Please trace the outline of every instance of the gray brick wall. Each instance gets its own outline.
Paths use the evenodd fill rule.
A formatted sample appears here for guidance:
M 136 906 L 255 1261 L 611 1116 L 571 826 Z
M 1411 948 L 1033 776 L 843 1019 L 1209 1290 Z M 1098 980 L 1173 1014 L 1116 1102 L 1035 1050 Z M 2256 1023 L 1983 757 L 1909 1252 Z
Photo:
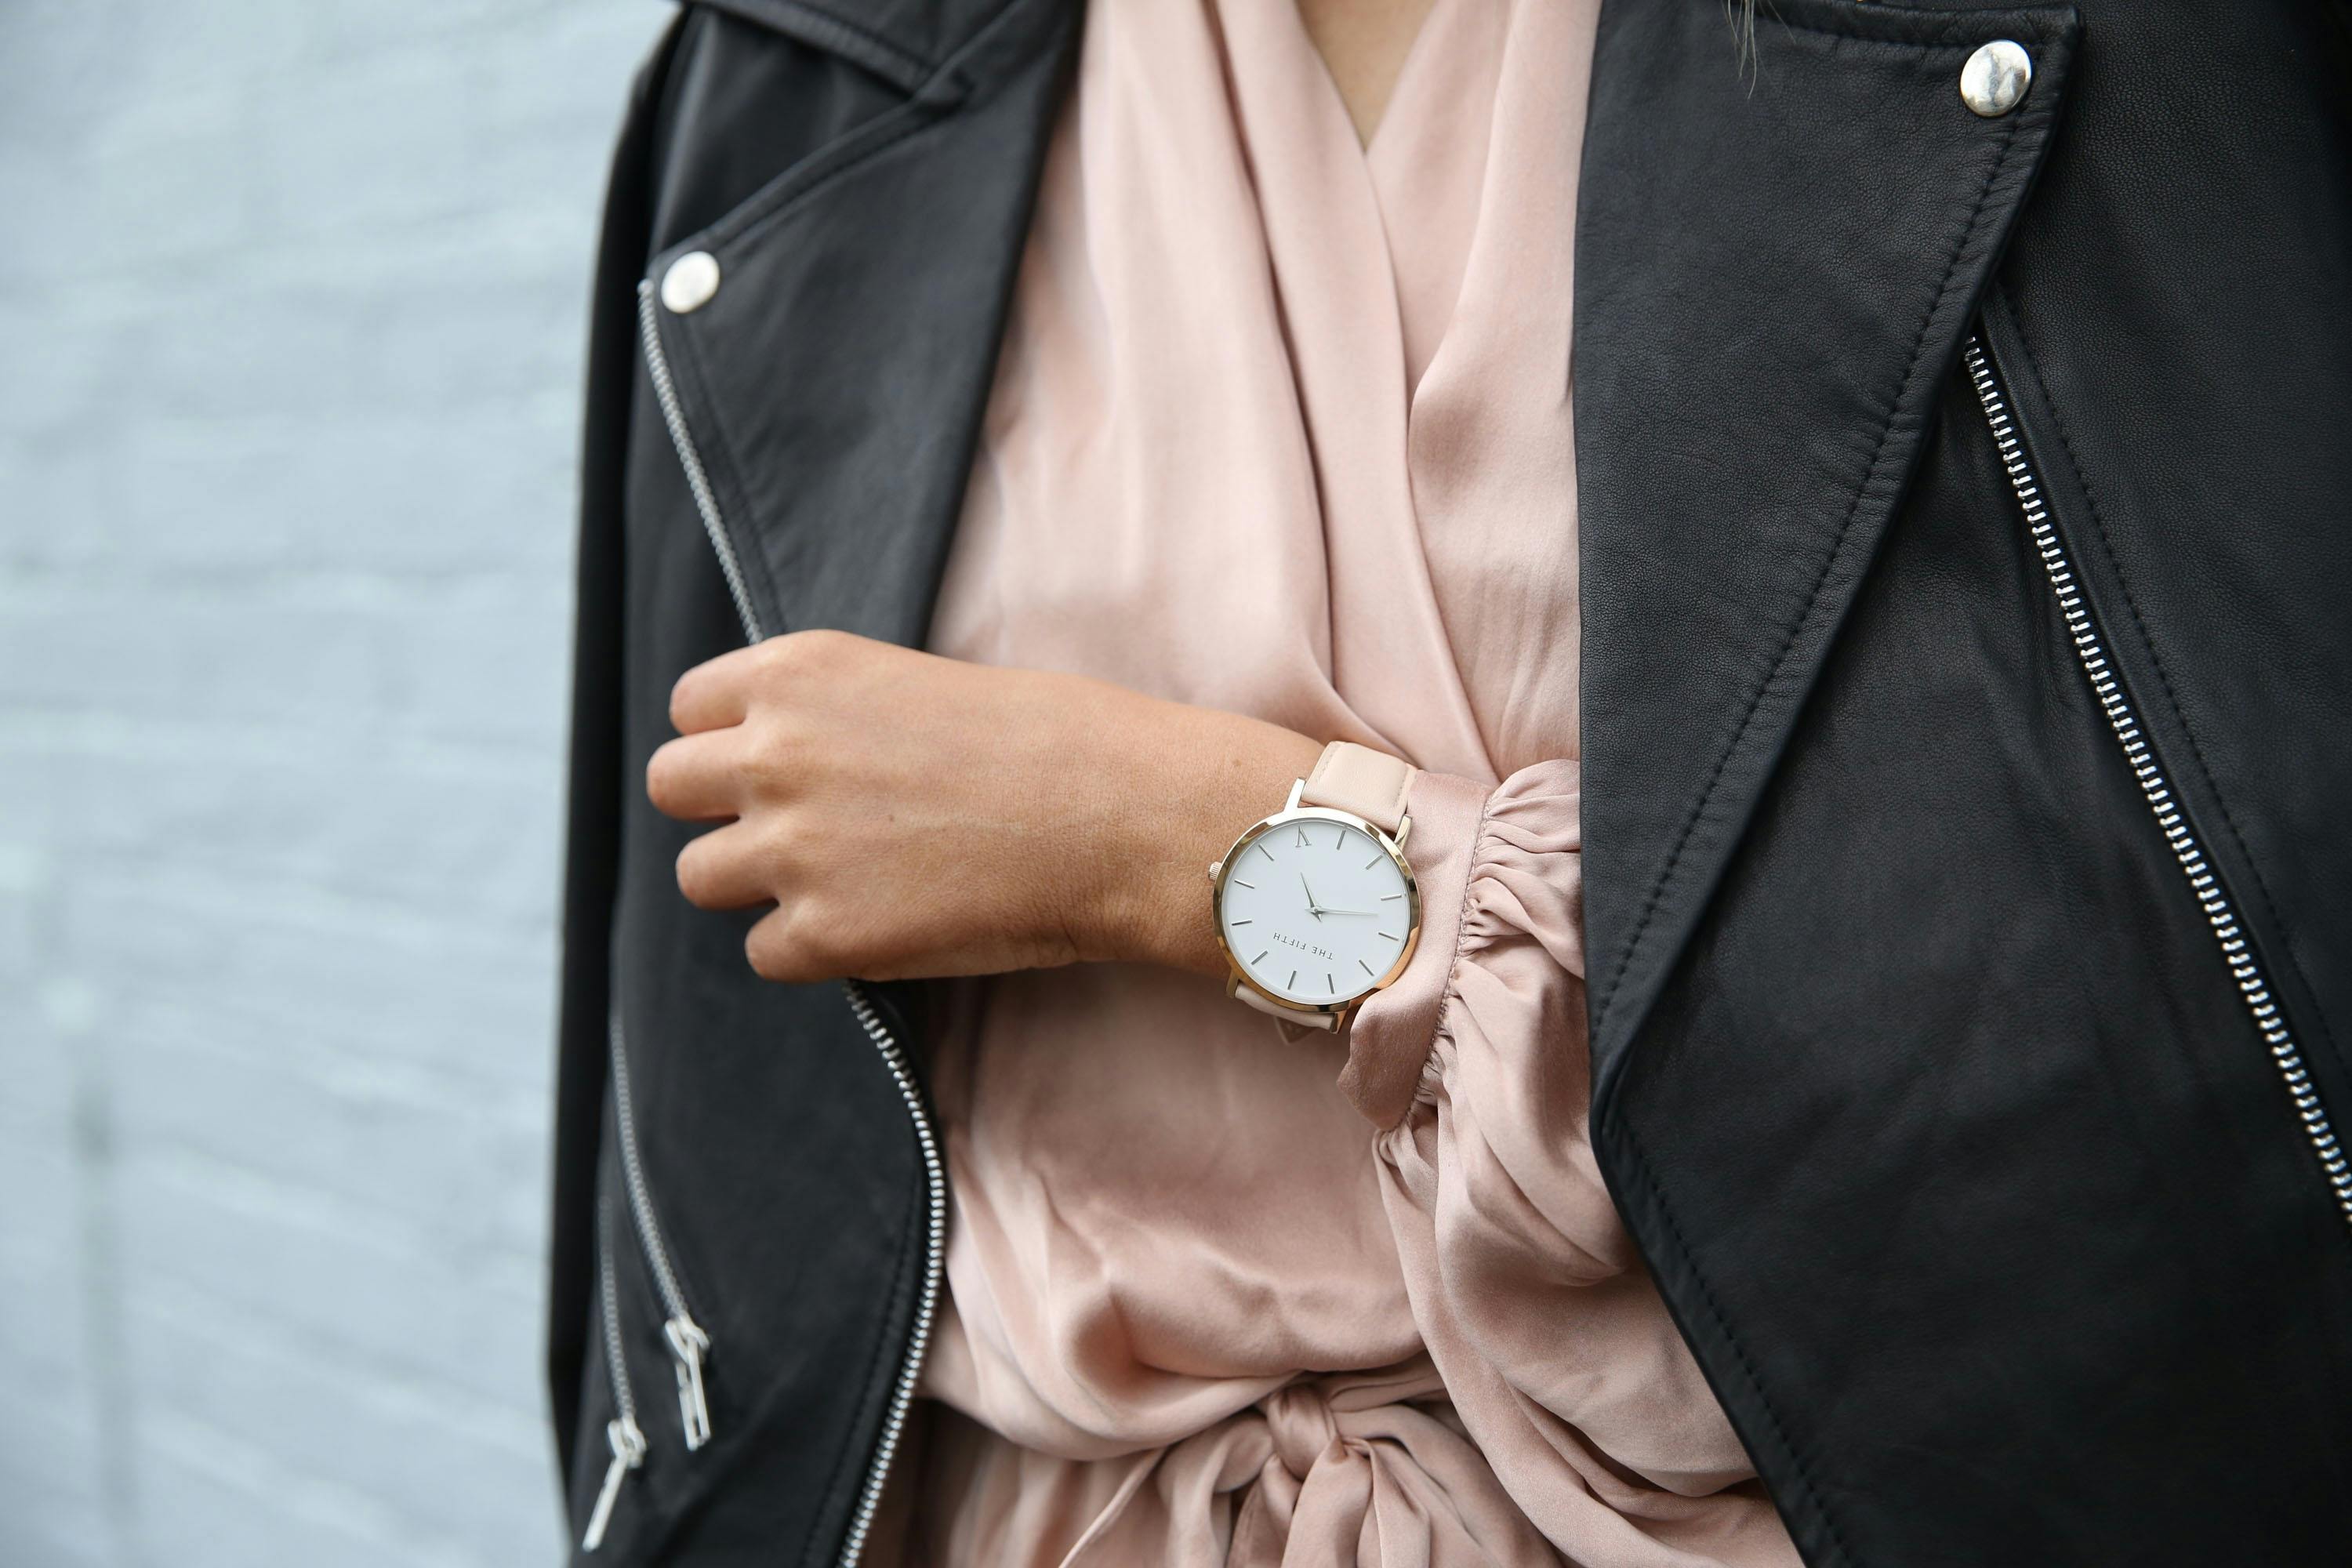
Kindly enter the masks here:
M 446 1565 L 552 1563 L 562 1553 L 537 1374 L 577 382 L 601 169 L 631 70 L 667 12 L 644 0 L 9 0 L 0 6 L 0 1564 Z

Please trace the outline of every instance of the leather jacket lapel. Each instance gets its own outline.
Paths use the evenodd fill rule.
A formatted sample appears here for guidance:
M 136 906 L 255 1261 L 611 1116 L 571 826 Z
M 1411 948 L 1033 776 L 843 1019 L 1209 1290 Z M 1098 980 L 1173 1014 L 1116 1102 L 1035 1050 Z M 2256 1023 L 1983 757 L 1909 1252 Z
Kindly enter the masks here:
M 2072 6 L 1964 12 L 1901 10 L 1843 0 L 1782 0 L 1759 20 L 1754 75 L 1743 72 L 1718 5 L 1617 3 L 1604 10 L 1596 58 L 1580 200 L 1574 358 L 1583 627 L 1586 910 L 1597 1115 L 1603 1118 L 1628 1048 L 1737 846 L 1914 468 L 1979 298 L 2037 171 L 2062 100 L 2078 25 Z M 1974 49 L 2000 37 L 2022 43 L 2034 61 L 2030 91 L 2010 114 L 1981 119 L 1961 100 L 1959 73 Z
M 649 312 L 761 634 L 828 626 L 911 645 L 924 637 L 978 433 L 1044 152 L 1077 32 L 1079 8 L 1062 0 L 1008 0 L 927 71 L 898 67 L 915 85 L 906 99 L 803 158 L 757 195 L 654 258 L 648 277 L 658 281 L 679 257 L 700 250 L 716 258 L 719 284 L 706 300 L 683 312 L 662 307 Z

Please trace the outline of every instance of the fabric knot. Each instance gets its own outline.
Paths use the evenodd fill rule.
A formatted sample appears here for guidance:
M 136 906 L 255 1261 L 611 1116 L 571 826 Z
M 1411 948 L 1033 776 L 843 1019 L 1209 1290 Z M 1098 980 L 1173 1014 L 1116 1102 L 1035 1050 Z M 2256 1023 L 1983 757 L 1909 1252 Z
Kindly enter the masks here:
M 1336 1416 L 1327 1397 L 1320 1390 L 1307 1384 L 1289 1384 L 1268 1396 L 1262 1404 L 1276 1458 L 1292 1477 L 1304 1479 L 1316 1463 L 1330 1452 L 1341 1440 Z

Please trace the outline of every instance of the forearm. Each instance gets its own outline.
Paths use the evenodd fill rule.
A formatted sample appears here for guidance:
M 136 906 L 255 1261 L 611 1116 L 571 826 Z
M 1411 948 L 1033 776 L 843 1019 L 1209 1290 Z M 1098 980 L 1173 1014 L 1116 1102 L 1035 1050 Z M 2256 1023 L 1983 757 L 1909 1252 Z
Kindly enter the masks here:
M 655 753 L 646 784 L 655 805 L 674 816 L 718 825 L 688 844 L 678 860 L 679 887 L 690 902 L 716 910 L 775 905 L 746 941 L 752 966 L 771 979 L 910 978 L 1039 967 L 1081 960 L 1119 960 L 1223 973 L 1209 910 L 1207 867 L 1314 765 L 1320 742 L 1255 719 L 1159 700 L 1086 677 L 975 666 L 834 632 L 783 636 L 698 666 L 677 683 L 671 711 L 682 735 Z

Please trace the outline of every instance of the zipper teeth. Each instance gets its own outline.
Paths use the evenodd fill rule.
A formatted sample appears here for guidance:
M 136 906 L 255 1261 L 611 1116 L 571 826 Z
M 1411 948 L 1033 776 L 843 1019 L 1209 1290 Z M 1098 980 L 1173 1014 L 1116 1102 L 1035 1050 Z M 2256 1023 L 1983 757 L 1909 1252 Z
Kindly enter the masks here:
M 600 1245 L 598 1249 L 603 1324 L 610 1378 L 619 1419 L 632 1427 L 635 1426 L 635 1405 L 624 1355 L 625 1349 L 620 1323 L 618 1293 L 612 1253 L 610 1203 L 609 1194 L 599 1196 Z
M 722 525 L 715 496 L 683 412 L 659 336 L 654 280 L 648 278 L 639 283 L 639 324 L 646 355 L 660 410 L 689 485 L 702 524 L 717 554 L 732 600 L 751 641 L 760 641 L 761 637 L 735 550 Z
M 670 1318 L 692 1320 L 677 1278 L 652 1204 L 650 1191 L 643 1169 L 635 1127 L 627 1061 L 621 1022 L 616 1015 L 611 1018 L 608 1029 L 621 1160 L 628 1200 L 635 1227 L 655 1274 L 656 1285 Z
M 612 1455 L 580 1542 L 582 1552 L 593 1552 L 602 1548 L 626 1476 L 642 1467 L 647 1447 L 636 1420 L 634 1395 L 625 1363 L 613 1256 L 610 1194 L 601 1184 L 597 1198 L 598 1257 L 602 1319 L 609 1378 L 615 1406 L 615 1417 L 606 1425 L 606 1440 Z
M 1964 361 L 2082 665 L 2139 785 L 2219 942 L 2231 975 L 2282 1079 L 2341 1215 L 2352 1223 L 2352 1162 L 2348 1160 L 2227 894 L 2186 820 L 2108 660 L 1980 340 L 1972 334 L 1964 347 Z
M 856 1568 L 871 1530 L 926 1357 L 943 1276 L 948 1208 L 946 1171 L 930 1116 L 906 1054 L 857 981 L 845 979 L 842 984 L 854 1015 L 876 1047 L 900 1094 L 915 1132 L 925 1170 L 927 1204 L 925 1273 L 908 1346 L 839 1561 L 841 1568 Z M 640 327 L 645 353 L 663 416 L 723 573 L 748 641 L 757 643 L 763 637 L 676 391 L 659 334 L 653 280 L 639 284 Z
M 842 1568 L 856 1568 L 873 1523 L 914 1394 L 932 1329 L 943 1273 L 947 1206 L 947 1178 L 940 1147 L 917 1080 L 900 1046 L 881 1020 L 861 984 L 853 980 L 843 982 L 852 1010 L 881 1055 L 897 1085 L 915 1128 L 925 1169 L 928 1206 L 925 1272 L 907 1356 L 903 1361 L 881 1435 L 840 1558 Z

